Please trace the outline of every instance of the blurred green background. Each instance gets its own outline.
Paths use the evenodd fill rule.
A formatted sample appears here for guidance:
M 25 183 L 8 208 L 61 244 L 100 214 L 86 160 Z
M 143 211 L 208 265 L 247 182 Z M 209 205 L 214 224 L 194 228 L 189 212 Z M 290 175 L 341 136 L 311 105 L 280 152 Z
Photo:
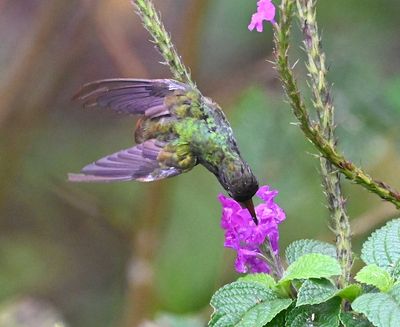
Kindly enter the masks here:
M 203 326 L 210 312 L 207 301 L 218 287 L 236 278 L 233 266 L 234 252 L 223 248 L 223 231 L 219 228 L 220 210 L 216 197 L 222 190 L 213 176 L 200 167 L 182 176 L 153 184 L 127 183 L 108 185 L 83 185 L 66 183 L 66 173 L 78 171 L 83 165 L 132 144 L 134 119 L 98 110 L 84 110 L 70 100 L 81 84 L 96 79 L 116 77 L 157 78 L 171 77 L 167 68 L 159 63 L 160 59 L 128 0 L 0 0 L 0 327 L 27 326 L 125 327 L 138 326 Z M 265 33 L 248 32 L 247 26 L 257 0 L 157 0 L 155 4 L 200 89 L 221 104 L 232 124 L 243 155 L 254 169 L 261 182 L 279 190 L 278 202 L 287 212 L 287 220 L 281 225 L 281 248 L 298 238 L 316 238 L 333 241 L 328 225 L 315 151 L 296 126 L 271 63 L 271 28 L 266 24 Z M 319 1 L 319 20 L 334 89 L 340 149 L 354 162 L 364 167 L 377 178 L 399 188 L 400 140 L 399 126 L 400 110 L 400 3 L 396 0 L 377 1 L 369 0 Z M 396 215 L 394 208 L 357 186 L 343 182 L 352 221 L 356 253 L 361 241 L 375 228 Z M 301 61 L 296 67 L 299 81 L 305 89 L 304 67 Z M 292 51 L 292 62 L 304 56 L 296 46 Z M 162 313 L 194 316 L 190 319 L 167 317 Z M 300 34 L 295 24 L 294 42 L 300 46 Z M 16 317 L 25 318 L 25 324 L 9 322 Z M 48 324 L 44 323 L 36 312 L 42 313 Z

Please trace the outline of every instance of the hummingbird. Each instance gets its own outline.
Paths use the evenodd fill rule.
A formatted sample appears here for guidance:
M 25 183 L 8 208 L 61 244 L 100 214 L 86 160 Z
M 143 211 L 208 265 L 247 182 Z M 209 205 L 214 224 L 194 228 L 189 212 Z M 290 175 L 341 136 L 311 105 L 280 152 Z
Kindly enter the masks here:
M 252 199 L 259 187 L 258 182 L 250 167 L 241 155 L 231 127 L 219 105 L 209 98 L 202 95 L 198 89 L 184 83 L 171 79 L 104 79 L 85 84 L 73 98 L 82 102 L 84 107 L 94 107 L 107 108 L 119 113 L 130 115 L 138 115 L 134 136 L 136 145 L 104 157 L 84 167 L 79 174 L 68 174 L 68 180 L 74 182 L 100 182 L 135 181 L 149 182 L 175 176 L 189 171 L 199 164 L 203 166 L 215 175 L 221 185 L 233 199 L 240 203 L 243 208 L 247 208 L 255 223 L 258 223 Z

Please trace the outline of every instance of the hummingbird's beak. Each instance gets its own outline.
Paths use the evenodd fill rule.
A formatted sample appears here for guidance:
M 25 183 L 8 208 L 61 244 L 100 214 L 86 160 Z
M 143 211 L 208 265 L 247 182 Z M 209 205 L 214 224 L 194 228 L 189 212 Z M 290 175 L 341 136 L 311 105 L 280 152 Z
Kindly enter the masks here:
M 254 200 L 250 199 L 243 202 L 241 202 L 242 206 L 242 207 L 246 208 L 249 212 L 255 224 L 258 225 L 258 220 L 256 215 L 254 206 L 253 201 Z

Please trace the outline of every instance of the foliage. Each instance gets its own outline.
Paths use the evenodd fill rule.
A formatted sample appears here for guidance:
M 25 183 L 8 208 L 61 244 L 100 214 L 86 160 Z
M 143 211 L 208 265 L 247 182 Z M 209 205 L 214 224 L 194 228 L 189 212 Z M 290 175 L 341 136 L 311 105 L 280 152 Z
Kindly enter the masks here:
M 371 262 L 373 255 L 369 252 L 373 241 L 379 244 L 379 240 L 385 240 L 386 244 L 397 244 L 400 240 L 400 235 L 397 231 L 399 220 L 394 220 L 372 234 L 370 238 L 364 243 L 362 251 L 364 261 L 367 265 L 356 274 L 355 278 L 359 283 L 351 284 L 343 288 L 337 288 L 338 276 L 341 272 L 338 260 L 326 254 L 330 248 L 329 244 L 312 240 L 304 240 L 296 241 L 288 246 L 286 250 L 286 255 L 288 266 L 280 280 L 274 282 L 271 276 L 263 274 L 248 275 L 220 289 L 213 297 L 211 303 L 215 311 L 208 326 L 264 326 L 275 318 L 291 327 L 314 326 L 320 326 L 333 327 L 342 324 L 346 327 L 360 327 L 365 326 L 392 327 L 397 326 L 400 319 L 400 280 L 395 276 L 391 275 L 394 267 L 384 264 L 380 267 Z M 373 288 L 362 288 L 362 284 L 371 285 Z M 343 303 L 351 303 L 351 311 L 348 310 L 349 306 Z
M 238 281 L 225 286 L 215 293 L 211 300 L 211 305 L 216 309 L 210 321 L 210 326 L 237 326 L 262 327 L 270 321 L 283 310 L 287 308 L 293 301 L 288 298 L 282 298 L 272 289 L 266 285 L 262 285 L 256 281 Z
M 373 286 L 379 289 L 380 291 L 385 292 L 389 290 L 393 285 L 394 281 L 388 272 L 374 264 L 370 264 L 362 268 L 357 274 L 355 278 L 358 282 Z
M 321 278 L 322 279 L 306 279 L 303 283 L 299 289 L 296 304 L 296 306 L 307 305 L 312 305 L 321 303 L 325 302 L 336 295 L 337 291 L 336 287 L 330 280 Z
M 312 253 L 319 253 L 336 259 L 336 249 L 334 245 L 328 243 L 315 240 L 297 240 L 289 245 L 286 249 L 285 252 L 286 259 L 289 264 L 291 264 L 295 261 L 301 256 Z
M 390 222 L 386 225 L 372 234 L 364 244 L 362 250 L 361 257 L 364 262 L 369 265 L 374 264 L 386 270 L 391 273 L 394 273 L 400 258 L 400 240 L 399 236 L 400 232 L 400 219 L 397 219 Z
M 287 281 L 304 279 L 313 278 L 326 278 L 337 275 L 340 275 L 341 272 L 340 267 L 337 262 L 337 260 L 325 255 L 317 253 L 308 253 L 301 256 L 288 267 L 281 280 L 281 282 Z

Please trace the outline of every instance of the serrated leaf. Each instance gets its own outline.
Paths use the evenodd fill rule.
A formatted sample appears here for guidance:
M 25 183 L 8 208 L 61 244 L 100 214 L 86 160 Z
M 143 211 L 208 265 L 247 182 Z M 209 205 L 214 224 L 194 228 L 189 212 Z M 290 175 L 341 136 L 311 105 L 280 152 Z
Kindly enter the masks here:
M 326 279 L 307 279 L 302 285 L 299 290 L 297 299 L 296 306 L 309 305 L 318 304 L 326 301 L 336 295 L 338 289 L 332 282 Z
M 211 304 L 215 311 L 209 323 L 209 326 L 218 327 L 226 327 L 230 326 L 245 327 L 261 327 L 270 321 L 281 311 L 285 309 L 292 303 L 292 299 L 283 298 L 279 298 L 276 293 L 266 286 L 260 283 L 251 281 L 251 282 L 238 281 L 224 286 L 215 293 L 211 300 Z
M 400 285 L 395 285 L 388 293 L 372 293 L 364 294 L 355 299 L 352 305 L 353 311 L 364 314 L 368 320 L 378 327 L 398 327 L 400 320 Z
M 336 253 L 336 249 L 334 245 L 322 241 L 303 239 L 305 240 L 298 240 L 292 243 L 286 248 L 285 253 L 286 259 L 289 265 L 294 262 L 300 257 L 306 254 L 315 253 L 323 254 L 331 257 L 336 259 L 337 257 Z
M 277 300 L 268 301 L 257 305 L 245 313 L 240 322 L 233 326 L 242 327 L 252 327 L 263 326 L 269 322 L 278 314 L 283 310 L 289 307 L 292 302 L 292 299 L 275 299 Z
M 214 294 L 211 300 L 211 304 L 216 311 L 223 314 L 238 313 L 246 312 L 256 304 L 268 300 L 273 300 L 277 298 L 277 295 L 270 289 L 260 284 L 249 282 L 242 282 L 238 281 L 224 286 Z
M 358 282 L 374 286 L 383 292 L 387 291 L 392 287 L 394 282 L 392 278 L 388 272 L 374 264 L 371 264 L 364 267 L 356 274 L 355 278 Z
M 389 292 L 389 293 L 398 304 L 400 307 L 400 284 L 398 283 L 396 283 L 393 287 Z
M 326 301 L 336 296 L 345 299 L 352 301 L 361 294 L 362 290 L 361 285 L 357 284 L 351 284 L 346 287 L 342 289 L 338 289 L 330 280 L 324 279 L 310 279 L 305 281 L 299 289 L 297 301 L 296 306 L 308 304 L 310 305 L 314 304 L 318 304 Z
M 374 293 L 378 291 L 376 287 L 370 285 L 364 284 L 358 284 L 361 285 L 362 289 L 362 293 L 364 294 L 369 293 Z
M 217 326 L 218 321 L 223 317 L 225 316 L 217 312 L 214 312 L 212 315 L 210 320 L 208 324 L 210 326 Z
M 368 240 L 363 244 L 361 258 L 367 265 L 374 264 L 392 273 L 392 271 L 399 261 L 400 257 L 400 219 L 389 221 L 386 225 L 372 233 Z
M 394 267 L 391 273 L 392 277 L 396 280 L 400 279 L 400 261 L 398 261 Z
M 286 327 L 336 327 L 340 325 L 339 316 L 341 300 L 340 298 L 335 297 L 324 303 L 316 305 L 307 305 L 295 308 L 288 313 L 286 320 Z
M 213 314 L 212 318 L 209 323 L 208 326 L 217 327 L 224 327 L 235 326 L 235 323 L 241 318 L 234 315 L 219 315 L 215 316 L 215 320 Z
M 307 254 L 302 256 L 288 267 L 284 274 L 284 275 L 280 282 L 297 279 L 322 278 L 326 278 L 337 275 L 341 275 L 341 269 L 339 264 L 337 260 L 329 256 L 321 254 L 315 253 Z
M 293 305 L 292 305 L 287 308 L 288 309 L 283 310 L 268 323 L 264 326 L 267 327 L 281 327 L 285 326 L 286 316 L 291 309 Z
M 253 274 L 249 274 L 245 276 L 239 278 L 237 281 L 250 282 L 261 283 L 259 284 L 269 287 L 267 288 L 272 288 L 274 287 L 276 283 L 274 279 L 269 275 L 264 273 L 257 273 Z
M 358 315 L 348 312 L 343 312 L 341 313 L 340 314 L 340 320 L 344 327 L 373 327 L 373 326 L 364 316 Z
M 362 291 L 362 289 L 361 285 L 357 284 L 351 284 L 338 291 L 336 295 L 342 298 L 342 299 L 346 299 L 352 301 L 360 295 Z

